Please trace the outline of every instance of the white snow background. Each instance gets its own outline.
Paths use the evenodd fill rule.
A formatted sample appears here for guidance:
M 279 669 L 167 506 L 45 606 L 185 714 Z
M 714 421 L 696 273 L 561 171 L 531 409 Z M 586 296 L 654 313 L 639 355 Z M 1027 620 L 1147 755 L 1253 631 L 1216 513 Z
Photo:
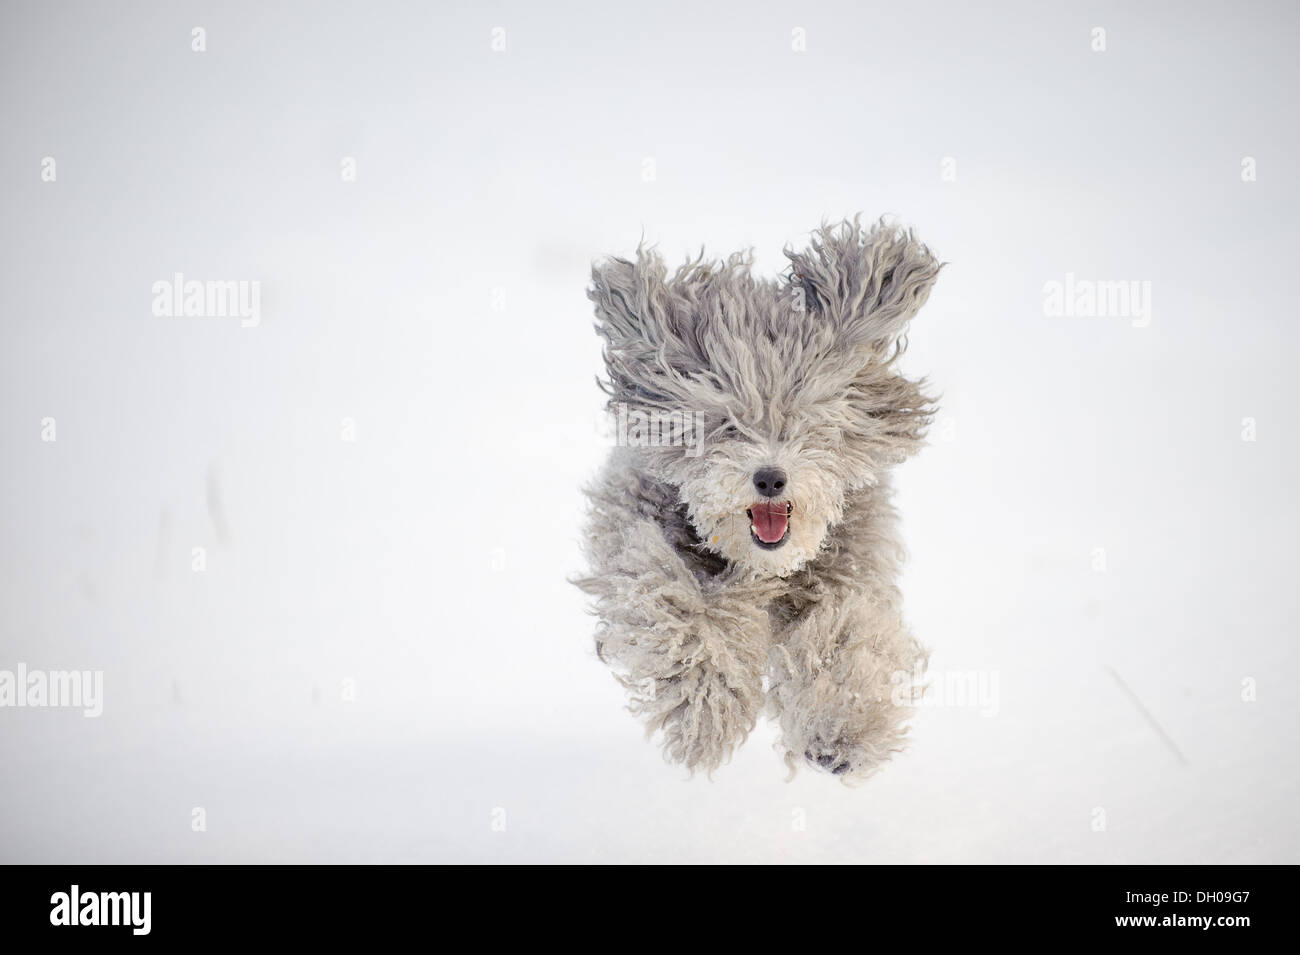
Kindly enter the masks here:
M 104 715 L 92 720 L 70 709 L 0 709 L 0 862 L 598 862 L 1298 862 L 1297 467 L 1296 160 L 1297 10 L 1286 3 L 1033 4 L 600 4 L 22 3 L 0 11 L 0 668 L 103 670 Z M 931 445 L 896 475 L 908 549 L 904 606 L 937 674 L 997 679 L 996 706 L 928 706 L 917 713 L 910 751 L 858 789 L 808 770 L 788 782 L 766 723 L 711 781 L 663 763 L 592 650 L 593 621 L 566 576 L 579 571 L 580 488 L 608 450 L 600 425 L 599 348 L 585 291 L 592 259 L 653 241 L 671 261 L 751 247 L 770 274 L 820 221 L 858 212 L 897 215 L 950 263 L 913 327 L 905 367 L 943 395 Z M 188 278 L 261 282 L 261 320 L 154 317 L 151 286 L 179 271 Z M 1046 316 L 1044 284 L 1075 278 L 1151 282 L 1151 320 Z

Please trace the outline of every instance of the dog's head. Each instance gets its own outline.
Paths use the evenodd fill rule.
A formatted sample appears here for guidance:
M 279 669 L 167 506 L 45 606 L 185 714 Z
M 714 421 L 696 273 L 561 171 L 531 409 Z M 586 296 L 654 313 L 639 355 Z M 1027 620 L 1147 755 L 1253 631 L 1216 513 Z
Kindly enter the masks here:
M 893 363 L 904 348 L 906 324 L 925 302 L 941 265 L 911 234 L 883 223 L 865 229 L 855 220 L 816 231 L 806 251 L 785 251 L 792 265 L 778 282 L 751 276 L 752 259 L 742 252 L 723 262 L 690 261 L 670 277 L 659 255 L 639 248 L 636 261 L 613 258 L 594 267 L 592 298 L 605 348 L 609 404 L 618 422 L 620 443 L 635 448 L 640 468 L 675 488 L 704 547 L 757 574 L 785 577 L 818 555 L 852 493 L 878 481 L 882 471 L 919 448 L 931 408 L 919 384 L 900 376 Z

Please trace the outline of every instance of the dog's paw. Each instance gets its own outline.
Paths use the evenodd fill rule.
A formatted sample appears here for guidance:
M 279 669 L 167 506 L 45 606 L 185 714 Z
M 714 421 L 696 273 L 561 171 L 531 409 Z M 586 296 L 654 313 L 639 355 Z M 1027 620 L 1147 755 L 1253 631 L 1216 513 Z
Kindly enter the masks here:
M 811 748 L 805 750 L 804 756 L 810 763 L 835 775 L 842 775 L 852 770 L 852 764 L 850 760 L 840 747 L 833 745 L 825 745 L 816 742 Z

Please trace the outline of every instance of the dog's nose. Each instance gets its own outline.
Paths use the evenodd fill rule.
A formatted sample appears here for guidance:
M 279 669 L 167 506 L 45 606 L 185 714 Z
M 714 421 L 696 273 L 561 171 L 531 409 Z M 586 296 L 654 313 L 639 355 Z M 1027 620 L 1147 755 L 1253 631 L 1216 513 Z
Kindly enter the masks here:
M 754 472 L 753 483 L 761 495 L 768 497 L 774 497 L 781 493 L 786 485 L 787 477 L 783 470 L 776 468 L 764 468 Z

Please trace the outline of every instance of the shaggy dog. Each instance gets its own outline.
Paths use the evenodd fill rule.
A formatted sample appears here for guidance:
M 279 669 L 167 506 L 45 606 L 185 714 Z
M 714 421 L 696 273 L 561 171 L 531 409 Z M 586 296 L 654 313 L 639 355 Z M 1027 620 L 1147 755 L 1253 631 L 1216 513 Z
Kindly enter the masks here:
M 575 582 L 596 599 L 597 651 L 630 693 L 630 709 L 662 736 L 666 758 L 711 773 L 745 739 L 764 710 L 780 722 L 780 747 L 792 773 L 802 760 L 845 778 L 864 778 L 900 749 L 927 655 L 902 623 L 896 578 L 902 552 L 890 499 L 889 468 L 919 449 L 933 407 L 918 383 L 896 371 L 908 321 L 924 303 L 942 266 L 912 234 L 881 222 L 864 229 L 856 219 L 816 230 L 806 251 L 785 251 L 792 265 L 780 281 L 752 276 L 752 255 L 738 252 L 723 262 L 689 261 L 670 277 L 659 255 L 639 247 L 635 262 L 615 257 L 594 266 L 591 289 L 608 377 L 601 383 L 620 422 L 635 421 L 591 488 L 586 544 L 591 573 Z

